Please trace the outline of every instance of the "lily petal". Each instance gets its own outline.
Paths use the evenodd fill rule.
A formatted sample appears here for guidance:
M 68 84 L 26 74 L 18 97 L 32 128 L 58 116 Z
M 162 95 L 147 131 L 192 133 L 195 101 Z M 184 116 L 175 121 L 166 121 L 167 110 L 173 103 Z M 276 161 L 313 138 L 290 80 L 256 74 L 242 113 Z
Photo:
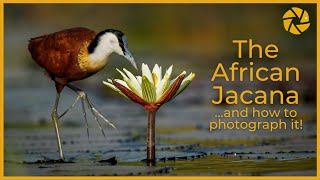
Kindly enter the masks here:
M 151 83 L 152 84 L 154 84 L 151 71 L 150 70 L 148 66 L 148 65 L 143 63 L 142 66 L 142 76 L 146 76 Z
M 116 79 L 112 81 L 115 82 L 113 81 L 117 82 L 123 86 L 124 86 L 130 90 L 131 90 L 128 86 L 126 82 L 122 80 L 118 79 Z M 113 82 L 113 84 L 114 84 L 114 83 Z
M 137 80 L 140 85 L 142 84 L 142 77 L 140 76 L 136 76 Z
M 173 65 L 171 65 L 166 72 L 168 75 L 169 76 L 171 76 L 172 71 L 173 67 Z
M 134 84 L 138 85 L 139 84 L 135 76 L 129 71 L 124 68 L 123 69 L 123 70 Z
M 140 85 L 138 81 L 134 75 L 130 72 L 124 68 L 123 71 L 126 73 L 130 80 L 127 80 L 126 82 L 130 88 L 130 89 L 136 93 L 140 96 L 142 97 L 142 90 Z
M 119 90 L 116 86 L 111 83 L 105 81 L 101 81 L 104 82 L 102 83 L 108 86 L 109 87 L 123 96 L 127 98 L 128 98 L 126 95 L 121 92 L 121 90 Z M 109 78 L 108 80 L 110 80 Z
M 159 64 L 155 64 L 155 65 L 152 71 L 153 78 L 155 86 L 156 88 L 158 84 L 162 79 L 162 67 L 160 66 L 157 65 Z
M 142 79 L 142 93 L 143 97 L 148 103 L 152 103 L 155 102 L 156 98 L 156 95 L 155 88 L 151 83 L 146 76 L 143 76 Z
M 136 94 L 129 89 L 125 86 L 115 80 L 113 80 L 113 84 L 124 94 L 131 100 L 142 105 L 144 105 L 149 104 L 146 101 Z
M 111 83 L 104 81 L 102 81 L 104 85 L 106 85 L 110 87 L 111 88 L 116 91 L 120 91 L 118 88 Z
M 185 76 L 184 74 L 180 75 L 179 75 L 173 83 L 165 92 L 156 102 L 156 104 L 163 104 L 171 100 L 172 99 L 179 88 Z
M 120 70 L 116 68 L 116 70 L 120 73 L 124 80 L 125 81 L 129 80 L 128 79 L 128 77 Z
M 179 88 L 175 94 L 174 98 L 175 97 L 178 96 L 181 92 L 185 90 L 185 89 L 191 82 L 194 78 L 195 77 L 195 73 L 190 73 L 182 82 Z
M 186 71 L 183 71 L 182 73 L 178 75 L 178 76 L 170 81 L 170 85 L 172 85 L 175 80 L 181 75 L 186 75 Z

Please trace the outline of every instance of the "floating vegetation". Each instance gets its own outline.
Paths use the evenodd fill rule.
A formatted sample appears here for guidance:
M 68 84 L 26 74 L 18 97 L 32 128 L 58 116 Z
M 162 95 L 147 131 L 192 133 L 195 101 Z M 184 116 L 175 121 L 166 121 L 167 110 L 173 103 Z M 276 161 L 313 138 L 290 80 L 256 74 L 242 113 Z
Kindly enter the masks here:
M 269 143 L 274 143 L 283 141 L 283 139 L 275 138 L 261 139 L 263 138 L 247 139 L 212 139 L 214 138 L 208 139 L 179 139 L 173 138 L 175 139 L 160 139 L 160 143 L 169 144 L 199 144 L 202 146 L 208 147 L 213 146 L 229 146 L 248 145 L 262 144 Z M 291 138 L 286 138 L 289 139 L 293 139 Z
M 171 167 L 174 169 L 168 173 L 171 175 L 267 175 L 268 173 L 283 172 L 283 173 L 293 171 L 316 170 L 316 158 L 302 158 L 282 160 L 254 158 L 248 159 L 242 159 L 238 156 L 232 156 L 226 157 L 218 155 L 209 155 L 204 157 L 184 160 L 179 160 L 177 157 L 175 161 L 158 162 L 156 166 L 163 167 Z M 142 162 L 133 162 L 129 163 L 119 163 L 119 165 L 134 165 L 139 166 L 145 164 Z

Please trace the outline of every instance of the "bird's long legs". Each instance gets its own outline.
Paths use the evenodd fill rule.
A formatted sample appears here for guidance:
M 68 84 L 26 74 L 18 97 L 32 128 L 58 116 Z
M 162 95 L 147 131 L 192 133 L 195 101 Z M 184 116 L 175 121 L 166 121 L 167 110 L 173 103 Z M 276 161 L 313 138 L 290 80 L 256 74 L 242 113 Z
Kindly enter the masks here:
M 60 137 L 58 123 L 59 118 L 58 116 L 57 109 L 59 101 L 60 95 L 60 93 L 57 93 L 55 101 L 54 110 L 53 108 L 52 114 L 51 114 L 54 127 L 57 139 L 57 141 L 59 152 L 60 160 L 63 161 L 64 161 L 64 157 L 62 149 Z
M 85 106 L 84 104 L 87 104 L 88 107 L 92 113 L 94 118 L 98 125 L 103 135 L 105 136 L 104 130 L 103 129 L 98 119 L 98 116 L 102 118 L 105 121 L 111 126 L 116 129 L 116 127 L 99 112 L 94 106 L 84 91 L 70 84 L 65 85 L 74 91 L 78 94 L 78 96 L 74 102 L 71 105 L 65 112 L 61 114 L 59 118 L 60 118 L 63 116 L 76 105 L 77 102 L 81 99 L 83 115 L 86 123 L 87 132 L 88 138 L 89 136 L 88 123 L 86 115 Z

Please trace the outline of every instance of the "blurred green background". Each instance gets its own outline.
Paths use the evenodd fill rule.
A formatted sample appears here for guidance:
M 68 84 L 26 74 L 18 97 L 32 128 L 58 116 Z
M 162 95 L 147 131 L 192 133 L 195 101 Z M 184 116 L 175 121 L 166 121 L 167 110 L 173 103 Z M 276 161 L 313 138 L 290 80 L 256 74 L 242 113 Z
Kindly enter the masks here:
M 69 28 L 82 26 L 92 29 L 98 32 L 108 28 L 113 28 L 121 30 L 126 34 L 129 40 L 129 45 L 138 63 L 147 62 L 157 62 L 164 65 L 177 64 L 183 69 L 188 69 L 196 67 L 201 68 L 204 76 L 217 61 L 235 61 L 236 46 L 231 44 L 232 39 L 245 39 L 252 38 L 255 42 L 265 45 L 272 43 L 278 44 L 280 51 L 279 61 L 284 62 L 299 63 L 299 58 L 307 58 L 314 57 L 316 39 L 314 35 L 316 30 L 316 6 L 304 4 L 282 4 L 274 5 L 262 4 L 258 5 L 222 4 L 128 4 L 32 4 L 21 5 L 5 4 L 5 62 L 6 68 L 23 68 L 22 65 L 34 65 L 26 48 L 29 38 Z M 308 11 L 311 22 L 310 28 L 300 36 L 294 36 L 283 29 L 282 16 L 287 10 L 296 6 Z M 113 57 L 110 65 L 116 66 L 120 62 L 127 65 L 117 57 Z M 107 72 L 115 68 L 109 67 L 103 71 Z M 285 58 L 281 59 L 284 54 Z

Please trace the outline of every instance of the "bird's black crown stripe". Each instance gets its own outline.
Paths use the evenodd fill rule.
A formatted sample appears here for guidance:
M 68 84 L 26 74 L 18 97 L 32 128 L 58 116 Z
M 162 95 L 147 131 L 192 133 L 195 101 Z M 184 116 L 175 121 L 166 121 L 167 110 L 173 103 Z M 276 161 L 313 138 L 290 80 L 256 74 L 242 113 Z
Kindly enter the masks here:
M 94 39 L 90 44 L 88 47 L 88 51 L 90 54 L 93 53 L 99 42 L 101 36 L 108 32 L 113 33 L 117 38 L 119 42 L 119 44 L 123 52 L 125 53 L 124 43 L 123 42 L 122 38 L 124 35 L 124 33 L 118 30 L 112 29 L 106 29 L 106 30 L 99 32 Z

